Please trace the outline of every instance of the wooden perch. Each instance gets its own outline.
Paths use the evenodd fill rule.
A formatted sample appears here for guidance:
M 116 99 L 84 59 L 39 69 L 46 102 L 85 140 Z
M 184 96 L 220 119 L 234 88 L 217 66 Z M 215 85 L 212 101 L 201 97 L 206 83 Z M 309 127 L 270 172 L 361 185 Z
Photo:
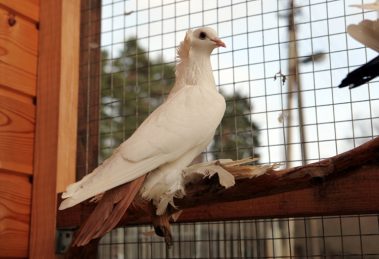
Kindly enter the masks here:
M 235 186 L 226 189 L 219 184 L 218 177 L 202 178 L 197 182 L 186 185 L 186 196 L 181 199 L 175 199 L 175 204 L 179 210 L 184 210 L 179 218 L 179 222 L 237 219 L 257 217 L 267 217 L 344 214 L 363 213 L 374 213 L 379 211 L 379 137 L 378 137 L 354 149 L 330 158 L 312 164 L 281 170 L 270 169 L 267 173 L 255 178 L 236 179 Z M 118 226 L 149 223 L 156 219 L 151 214 L 151 208 L 149 203 L 141 199 L 135 199 L 128 211 L 119 222 Z M 71 227 L 78 227 L 94 208 L 95 204 L 85 203 L 69 209 L 58 212 L 58 228 Z M 178 210 L 172 209 L 169 213 L 173 213 Z
M 198 183 L 186 186 L 186 191 L 187 195 L 182 199 L 175 200 L 175 203 L 179 209 L 184 209 L 202 205 L 220 202 L 226 202 L 243 200 L 271 195 L 291 191 L 297 190 L 322 184 L 339 177 L 347 177 L 349 172 L 355 171 L 360 167 L 364 169 L 365 166 L 374 165 L 379 166 L 379 137 L 356 148 L 336 156 L 315 163 L 283 170 L 270 170 L 265 174 L 256 178 L 236 180 L 235 186 L 228 189 L 222 188 L 214 178 L 209 179 L 205 179 Z M 359 181 L 355 184 L 359 185 Z

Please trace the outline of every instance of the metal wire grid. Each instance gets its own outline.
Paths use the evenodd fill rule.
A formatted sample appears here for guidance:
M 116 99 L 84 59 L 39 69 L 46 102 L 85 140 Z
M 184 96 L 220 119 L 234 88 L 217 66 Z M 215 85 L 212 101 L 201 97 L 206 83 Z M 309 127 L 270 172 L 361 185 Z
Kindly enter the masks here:
M 274 4 L 277 1 L 251 1 L 230 5 L 206 6 L 213 1 L 202 1 L 198 4 L 193 1 L 183 1 L 167 4 L 153 5 L 156 1 L 146 2 L 119 1 L 112 3 L 104 3 L 103 9 L 102 48 L 110 53 L 110 60 L 119 58 L 125 39 L 133 34 L 146 52 L 140 52 L 150 59 L 161 55 L 163 64 L 172 65 L 175 60 L 175 48 L 178 43 L 177 35 L 181 34 L 181 39 L 188 27 L 207 25 L 215 27 L 229 47 L 212 56 L 215 72 L 215 77 L 221 91 L 229 94 L 242 93 L 242 98 L 231 100 L 234 104 L 245 99 L 254 109 L 246 114 L 232 113 L 225 120 L 235 120 L 239 117 L 248 116 L 259 125 L 257 132 L 250 133 L 260 135 L 260 144 L 256 151 L 260 154 L 262 163 L 288 161 L 283 155 L 288 148 L 297 149 L 296 155 L 291 159 L 291 166 L 301 163 L 299 148 L 300 142 L 298 138 L 287 144 L 284 128 L 292 127 L 295 131 L 298 126 L 296 119 L 290 127 L 278 119 L 281 115 L 299 109 L 295 106 L 289 111 L 286 107 L 286 97 L 289 93 L 285 84 L 275 83 L 272 79 L 277 72 L 287 70 L 288 64 L 288 23 L 282 18 L 288 11 L 288 7 Z M 376 54 L 346 36 L 345 29 L 347 24 L 359 21 L 364 17 L 374 17 L 373 13 L 348 12 L 347 1 L 315 1 L 307 4 L 299 5 L 297 9 L 303 13 L 297 23 L 298 31 L 299 56 L 304 58 L 319 50 L 326 54 L 323 62 L 311 62 L 301 67 L 300 78 L 304 83 L 301 92 L 305 117 L 304 126 L 308 136 L 304 141 L 307 151 L 308 162 L 316 161 L 349 149 L 365 141 L 378 133 L 378 115 L 375 108 L 378 104 L 378 97 L 374 90 L 375 82 L 354 91 L 352 95 L 347 91 L 334 88 L 348 71 L 365 62 Z M 108 100 L 102 103 L 109 109 L 113 109 L 117 102 Z M 234 18 L 235 9 L 245 12 L 242 18 Z M 251 146 L 239 146 L 237 141 L 234 150 L 251 149 Z M 109 143 L 101 149 L 112 149 L 119 143 Z M 119 132 L 103 132 L 103 136 L 117 133 L 124 134 L 123 130 Z M 162 94 L 167 94 L 169 87 L 162 87 Z M 111 95 L 117 86 L 111 85 L 109 89 Z M 233 134 L 240 133 L 236 124 Z M 213 154 L 219 150 L 208 150 L 208 154 Z M 129 15 L 124 14 L 130 10 L 137 10 Z M 277 9 L 269 9 L 270 3 Z M 152 69 L 148 65 L 147 74 Z M 152 84 L 152 80 L 143 83 Z M 189 11 L 178 11 L 182 8 Z M 125 137 L 133 131 L 129 130 Z M 160 80 L 166 75 L 161 75 Z
M 374 215 L 362 216 L 314 217 L 307 218 L 256 220 L 219 222 L 187 224 L 178 224 L 173 226 L 174 239 L 176 240 L 172 249 L 167 249 L 161 239 L 144 234 L 149 231 L 149 227 L 133 227 L 115 230 L 112 235 L 105 236 L 99 248 L 101 258 L 242 258 L 378 258 L 378 217 Z
M 298 54 L 300 62 L 299 76 L 302 83 L 300 92 L 303 103 L 301 108 L 305 118 L 303 125 L 299 125 L 298 109 L 294 101 L 288 101 L 288 80 L 295 75 L 287 74 L 289 60 L 288 13 L 290 9 L 287 1 L 119 1 L 103 0 L 101 24 L 102 76 L 102 105 L 100 127 L 100 159 L 107 157 L 120 142 L 128 137 L 143 120 L 165 97 L 173 80 L 173 74 L 170 70 L 175 63 L 175 49 L 187 29 L 204 25 L 214 27 L 227 45 L 228 49 L 220 49 L 211 57 L 217 84 L 228 100 L 229 109 L 215 139 L 227 136 L 234 144 L 216 140 L 204 153 L 205 160 L 225 155 L 240 158 L 246 154 L 259 156 L 259 163 L 287 162 L 288 167 L 303 164 L 301 152 L 305 146 L 307 163 L 317 161 L 353 148 L 379 134 L 379 96 L 377 80 L 351 91 L 336 88 L 342 78 L 351 70 L 366 62 L 377 54 L 352 40 L 344 31 L 348 24 L 357 23 L 364 18 L 375 19 L 377 14 L 349 8 L 348 5 L 360 1 L 296 1 L 296 18 Z M 117 229 L 103 239 L 99 248 L 101 258 L 329 258 L 379 258 L 378 215 L 364 216 L 255 220 L 231 222 L 216 222 L 174 225 L 173 231 L 176 242 L 172 250 L 166 250 L 162 240 L 143 234 L 152 230 L 148 226 Z M 303 62 L 311 55 L 319 52 L 324 54 L 320 61 Z M 272 79 L 279 71 L 286 76 L 286 82 Z M 302 142 L 299 137 L 299 131 L 302 126 L 306 136 Z M 126 41 L 132 44 L 126 46 L 136 52 L 123 51 Z M 288 144 L 288 127 L 294 137 Z M 238 141 L 238 137 L 249 139 L 248 144 Z M 292 122 L 287 121 L 289 114 L 293 114 Z M 291 158 L 287 156 L 289 148 L 293 154 Z M 139 48 L 133 44 L 135 38 Z

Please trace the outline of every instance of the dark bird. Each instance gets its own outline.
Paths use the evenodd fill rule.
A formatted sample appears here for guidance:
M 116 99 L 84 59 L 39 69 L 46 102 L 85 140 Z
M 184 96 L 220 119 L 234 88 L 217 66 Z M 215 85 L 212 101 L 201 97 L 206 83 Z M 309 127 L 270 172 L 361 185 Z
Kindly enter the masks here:
M 353 38 L 367 47 L 379 52 L 379 20 L 364 20 L 357 24 L 352 24 L 347 27 L 347 33 Z M 348 74 L 338 87 L 344 87 L 349 86 L 350 89 L 357 87 L 368 82 L 373 79 L 379 75 L 379 56 L 366 63 Z M 351 6 L 367 10 L 374 10 L 379 11 L 379 4 L 374 2 L 374 3 L 359 5 L 353 5 Z
M 378 76 L 379 76 L 379 56 L 378 56 L 365 64 L 351 72 L 344 78 L 338 87 L 342 88 L 348 86 L 350 90 L 351 89 L 359 86 L 368 82 Z

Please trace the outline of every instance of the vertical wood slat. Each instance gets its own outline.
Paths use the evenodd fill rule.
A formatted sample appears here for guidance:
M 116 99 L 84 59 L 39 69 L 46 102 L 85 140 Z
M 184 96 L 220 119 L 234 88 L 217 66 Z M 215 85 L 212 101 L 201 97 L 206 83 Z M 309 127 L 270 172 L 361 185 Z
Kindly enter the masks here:
M 76 152 L 71 148 L 76 146 L 76 108 L 77 102 L 76 97 L 77 77 L 75 73 L 78 69 L 78 45 L 79 39 L 80 1 L 74 0 L 43 0 L 40 5 L 40 28 L 39 47 L 40 51 L 38 69 L 37 114 L 33 188 L 29 258 L 54 258 L 55 248 L 56 206 L 57 174 L 62 172 L 74 175 L 74 169 Z M 67 161 L 59 162 L 62 158 Z
M 76 181 L 76 158 L 77 136 L 78 101 L 79 77 L 79 65 L 80 31 L 80 1 L 76 0 L 62 1 L 63 4 L 62 9 L 61 59 L 61 69 L 60 94 L 58 146 L 59 146 L 58 155 L 57 182 L 57 193 L 65 190 L 67 185 Z

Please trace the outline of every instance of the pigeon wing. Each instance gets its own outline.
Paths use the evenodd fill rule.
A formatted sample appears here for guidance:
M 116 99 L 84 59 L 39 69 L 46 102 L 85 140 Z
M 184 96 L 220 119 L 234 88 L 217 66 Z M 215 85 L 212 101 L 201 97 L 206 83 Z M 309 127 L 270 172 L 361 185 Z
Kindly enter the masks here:
M 163 154 L 169 162 L 181 156 L 186 152 L 201 144 L 214 134 L 214 131 L 222 117 L 225 109 L 225 103 L 221 95 L 217 94 L 221 101 L 220 103 L 215 100 L 211 103 L 207 103 L 199 86 L 186 85 L 171 98 L 151 114 L 130 138 L 120 146 L 120 150 L 125 159 L 136 162 L 154 157 Z

